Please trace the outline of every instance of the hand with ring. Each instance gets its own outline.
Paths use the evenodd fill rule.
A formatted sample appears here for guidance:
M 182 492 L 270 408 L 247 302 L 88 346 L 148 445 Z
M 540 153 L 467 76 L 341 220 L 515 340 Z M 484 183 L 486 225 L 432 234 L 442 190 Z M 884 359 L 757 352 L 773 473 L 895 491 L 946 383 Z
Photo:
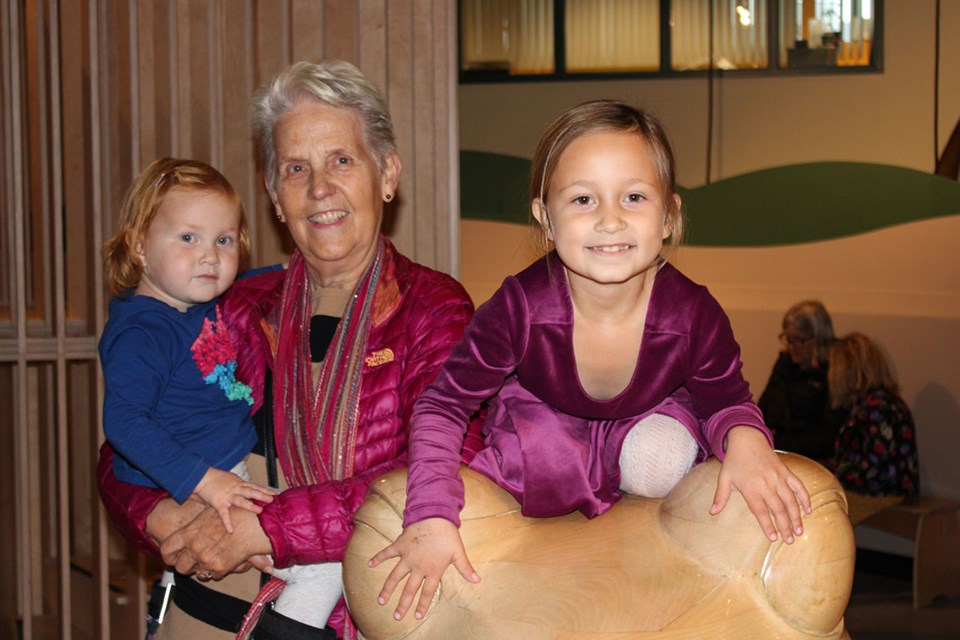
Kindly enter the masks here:
M 197 579 L 201 581 L 209 581 L 212 577 L 212 572 L 207 570 L 202 571 L 198 571 L 196 574 Z

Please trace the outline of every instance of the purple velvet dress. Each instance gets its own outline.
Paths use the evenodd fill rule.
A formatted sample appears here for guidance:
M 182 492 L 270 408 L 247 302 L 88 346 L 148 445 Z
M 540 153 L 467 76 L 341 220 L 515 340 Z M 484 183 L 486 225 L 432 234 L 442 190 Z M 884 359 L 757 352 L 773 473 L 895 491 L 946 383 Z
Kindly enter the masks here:
M 669 264 L 664 264 L 654 279 L 637 366 L 628 387 L 614 399 L 596 400 L 583 391 L 574 365 L 573 309 L 563 267 L 552 253 L 514 277 L 508 277 L 491 299 L 481 306 L 435 382 L 426 389 L 413 410 L 409 456 L 410 468 L 404 526 L 431 517 L 443 517 L 458 524 L 464 490 L 458 474 L 459 450 L 469 418 L 488 400 L 489 410 L 484 426 L 485 447 L 469 465 L 516 496 L 525 515 L 547 517 L 579 510 L 590 518 L 605 512 L 619 499 L 619 452 L 626 434 L 639 419 L 653 412 L 667 414 L 685 424 L 701 449 L 698 462 L 713 454 L 722 459 L 724 440 L 729 429 L 740 425 L 755 426 L 771 438 L 741 372 L 740 350 L 724 312 L 705 287 L 694 283 Z

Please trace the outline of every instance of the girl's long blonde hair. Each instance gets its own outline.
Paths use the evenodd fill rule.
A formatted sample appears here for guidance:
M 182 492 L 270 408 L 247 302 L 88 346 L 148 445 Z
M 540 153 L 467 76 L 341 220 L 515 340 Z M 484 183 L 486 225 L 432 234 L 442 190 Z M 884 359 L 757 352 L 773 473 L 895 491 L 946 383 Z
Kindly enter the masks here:
M 854 332 L 835 341 L 829 349 L 829 362 L 828 379 L 831 403 L 835 407 L 849 406 L 863 391 L 873 388 L 882 387 L 894 393 L 898 393 L 898 386 L 886 358 L 877 345 L 862 333 Z

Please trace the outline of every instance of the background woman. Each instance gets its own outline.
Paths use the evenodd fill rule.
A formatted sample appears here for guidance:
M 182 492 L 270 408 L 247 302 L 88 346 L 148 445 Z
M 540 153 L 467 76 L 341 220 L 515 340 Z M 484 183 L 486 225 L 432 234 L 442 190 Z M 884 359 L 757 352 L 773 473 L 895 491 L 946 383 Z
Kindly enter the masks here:
M 271 554 L 275 566 L 341 562 L 353 519 L 371 480 L 406 463 L 408 420 L 415 399 L 436 374 L 473 313 L 469 297 L 455 280 L 404 258 L 380 232 L 384 203 L 394 200 L 401 168 L 387 106 L 380 92 L 351 64 L 332 61 L 320 64 L 296 63 L 276 76 L 253 100 L 252 123 L 260 145 L 266 184 L 279 220 L 286 225 L 296 246 L 288 268 L 238 282 L 221 303 L 240 355 L 238 375 L 251 383 L 263 432 L 261 443 L 268 466 L 276 451 L 285 491 L 259 515 L 236 509 L 231 511 L 235 532 L 227 535 L 216 512 L 190 500 L 180 507 L 163 492 L 117 482 L 110 469 L 111 450 L 104 449 L 99 469 L 101 497 L 118 528 L 143 551 L 156 554 L 159 542 L 165 562 L 179 571 L 174 600 L 177 608 L 161 626 L 158 638 L 231 638 L 259 589 L 257 572 L 242 573 L 256 555 Z M 256 632 L 256 639 L 356 636 L 341 600 L 326 630 L 310 636 L 304 625 L 268 610 Z M 220 582 L 203 583 L 182 576 L 191 574 Z M 266 477 L 265 465 L 251 462 L 251 476 L 255 467 Z
M 829 378 L 830 395 L 834 406 L 843 409 L 845 417 L 836 440 L 836 454 L 831 468 L 847 492 L 851 522 L 856 525 L 873 513 L 898 503 L 908 496 L 916 496 L 919 491 L 919 470 L 915 429 L 910 409 L 898 393 L 898 387 L 883 352 L 868 337 L 860 333 L 852 333 L 835 342 L 829 350 L 830 367 Z
M 827 463 L 833 454 L 833 446 L 842 414 L 834 411 L 830 404 L 828 385 L 828 350 L 834 339 L 832 321 L 823 304 L 812 299 L 795 304 L 784 315 L 780 337 L 783 347 L 764 390 L 758 402 L 766 424 L 773 433 L 775 448 L 804 455 L 823 463 Z

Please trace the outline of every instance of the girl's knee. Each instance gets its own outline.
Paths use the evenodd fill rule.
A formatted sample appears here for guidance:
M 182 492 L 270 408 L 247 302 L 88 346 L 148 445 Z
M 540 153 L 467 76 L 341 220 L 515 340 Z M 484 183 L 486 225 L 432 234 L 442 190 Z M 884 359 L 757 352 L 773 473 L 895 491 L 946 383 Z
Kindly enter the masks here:
M 638 422 L 627 434 L 620 453 L 621 489 L 631 494 L 654 498 L 665 497 L 694 464 L 699 448 L 696 442 L 684 424 L 663 414 L 651 414 Z

